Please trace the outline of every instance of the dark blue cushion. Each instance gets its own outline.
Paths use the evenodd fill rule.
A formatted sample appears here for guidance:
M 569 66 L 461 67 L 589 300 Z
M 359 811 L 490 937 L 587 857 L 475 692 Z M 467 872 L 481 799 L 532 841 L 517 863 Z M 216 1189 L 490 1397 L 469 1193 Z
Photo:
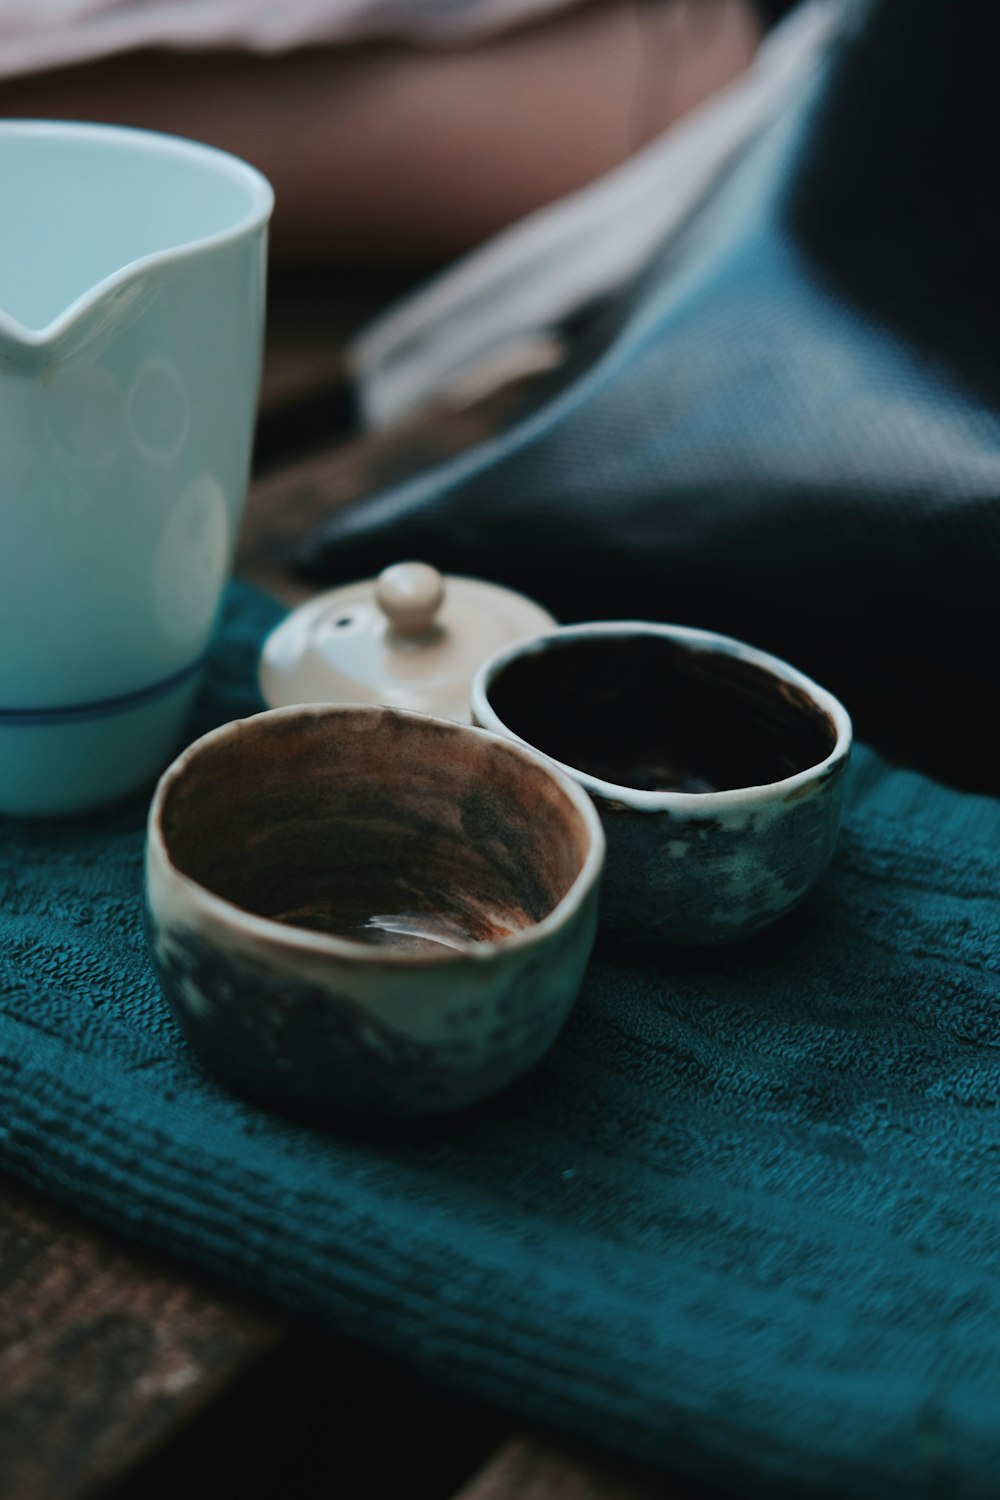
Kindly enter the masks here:
M 991 724 L 1000 534 L 1000 209 L 994 153 L 1000 134 L 1000 7 L 976 0 L 883 0 L 873 5 L 847 4 L 842 33 L 810 86 L 753 145 L 626 294 L 585 322 L 568 367 L 534 407 L 496 440 L 335 517 L 298 557 L 312 577 L 332 582 L 359 576 L 403 556 L 424 556 L 443 568 L 492 577 L 532 592 L 564 619 L 639 615 L 724 629 L 784 655 L 846 698 L 862 735 L 897 757 L 972 787 L 998 786 Z

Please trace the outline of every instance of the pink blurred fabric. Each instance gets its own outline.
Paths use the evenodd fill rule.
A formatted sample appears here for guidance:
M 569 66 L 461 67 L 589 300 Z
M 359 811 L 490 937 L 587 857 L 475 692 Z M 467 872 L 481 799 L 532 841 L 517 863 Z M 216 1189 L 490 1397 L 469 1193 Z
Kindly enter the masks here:
M 435 45 L 498 32 L 521 22 L 567 8 L 573 0 L 0 0 L 0 77 L 12 77 L 67 66 L 141 48 L 196 50 L 232 48 L 270 55 L 308 45 L 381 39 L 425 40 Z

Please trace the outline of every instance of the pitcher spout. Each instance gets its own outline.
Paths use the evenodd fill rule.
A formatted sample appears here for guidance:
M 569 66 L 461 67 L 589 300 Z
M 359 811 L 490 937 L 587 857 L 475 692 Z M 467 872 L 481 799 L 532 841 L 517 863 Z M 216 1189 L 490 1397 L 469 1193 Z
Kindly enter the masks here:
M 11 120 L 0 122 L 0 199 L 4 206 L 4 232 L 0 239 L 0 370 L 38 369 L 58 346 L 63 352 L 81 337 L 89 341 L 130 314 L 133 304 L 154 292 L 158 276 L 174 264 L 263 233 L 273 206 L 273 191 L 264 177 L 249 165 L 201 143 L 139 130 L 74 123 Z
M 0 307 L 0 373 L 14 374 L 36 369 L 44 356 L 43 351 L 51 344 L 50 329 L 36 330 L 27 327 Z
M 88 349 L 96 355 L 99 345 L 110 337 L 122 324 L 122 320 L 140 309 L 156 292 L 141 271 L 136 271 L 128 280 L 99 284 L 78 298 L 44 327 L 34 328 L 27 326 L 0 307 L 0 372 L 37 376 L 48 367 L 71 358 Z

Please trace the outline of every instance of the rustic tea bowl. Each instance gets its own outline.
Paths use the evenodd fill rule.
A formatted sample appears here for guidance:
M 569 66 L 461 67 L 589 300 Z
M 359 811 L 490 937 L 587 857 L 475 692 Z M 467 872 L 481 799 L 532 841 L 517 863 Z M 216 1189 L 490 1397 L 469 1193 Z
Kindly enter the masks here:
M 576 998 L 593 941 L 605 840 L 591 801 L 543 756 L 479 729 L 388 708 L 318 705 L 272 710 L 216 729 L 190 746 L 161 777 L 149 814 L 146 874 L 147 937 L 162 987 L 192 1045 L 207 1066 L 239 1093 L 313 1121 L 351 1114 L 405 1115 L 454 1109 L 481 1099 L 533 1066 L 553 1042 Z
M 720 943 L 746 937 L 790 911 L 812 887 L 831 859 L 838 828 L 852 729 L 847 712 L 832 695 L 781 660 L 729 637 L 698 629 L 640 622 L 602 622 L 561 628 L 502 650 L 485 663 L 472 683 L 473 722 L 545 753 L 594 798 L 607 834 L 607 865 L 602 894 L 602 920 L 622 936 L 692 944 Z

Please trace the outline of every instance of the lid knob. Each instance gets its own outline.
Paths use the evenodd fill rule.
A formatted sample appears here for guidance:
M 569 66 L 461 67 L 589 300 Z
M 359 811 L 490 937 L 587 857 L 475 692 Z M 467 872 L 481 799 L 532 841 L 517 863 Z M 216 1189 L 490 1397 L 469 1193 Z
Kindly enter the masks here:
M 375 592 L 377 602 L 397 633 L 407 636 L 415 636 L 427 633 L 431 630 L 445 597 L 445 585 L 441 574 L 428 564 L 410 561 L 392 565 L 383 570 L 377 578 Z

